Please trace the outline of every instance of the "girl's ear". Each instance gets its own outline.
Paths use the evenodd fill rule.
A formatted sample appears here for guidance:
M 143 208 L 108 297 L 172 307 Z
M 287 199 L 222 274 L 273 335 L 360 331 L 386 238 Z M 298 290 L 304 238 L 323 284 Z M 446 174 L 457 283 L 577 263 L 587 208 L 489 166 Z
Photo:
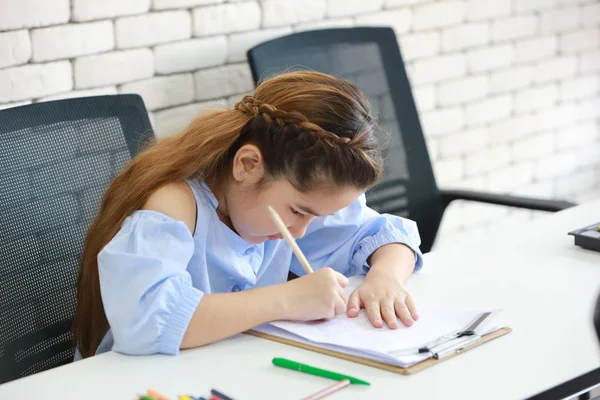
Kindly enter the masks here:
M 257 183 L 264 177 L 264 166 L 262 154 L 258 148 L 258 147 L 252 144 L 246 144 L 239 149 L 234 156 L 232 170 L 234 180 L 240 182 Z

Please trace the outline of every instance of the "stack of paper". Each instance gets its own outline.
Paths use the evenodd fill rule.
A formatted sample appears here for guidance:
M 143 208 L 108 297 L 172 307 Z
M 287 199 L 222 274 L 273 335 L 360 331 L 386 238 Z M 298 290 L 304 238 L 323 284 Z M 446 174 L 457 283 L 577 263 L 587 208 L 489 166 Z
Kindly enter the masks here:
M 406 327 L 399 319 L 399 327 L 395 329 L 373 327 L 363 309 L 357 318 L 350 318 L 344 315 L 326 321 L 304 322 L 295 322 L 281 321 L 263 325 L 254 329 L 256 331 L 339 352 L 402 367 L 408 367 L 433 356 L 431 353 L 419 353 L 419 349 L 425 346 L 430 348 L 435 344 L 452 343 L 452 335 L 464 330 L 488 310 L 471 310 L 465 311 L 442 308 L 420 309 L 418 321 L 411 327 Z M 503 328 L 499 316 L 500 311 L 493 311 L 475 331 L 480 336 Z

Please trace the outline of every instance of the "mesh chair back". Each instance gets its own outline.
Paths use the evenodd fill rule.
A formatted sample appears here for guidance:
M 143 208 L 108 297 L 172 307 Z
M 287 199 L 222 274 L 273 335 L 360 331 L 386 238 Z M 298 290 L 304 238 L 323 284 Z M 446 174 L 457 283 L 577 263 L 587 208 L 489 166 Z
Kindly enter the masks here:
M 425 252 L 430 250 L 439 226 L 443 211 L 429 156 L 409 83 L 394 31 L 390 28 L 341 28 L 318 30 L 292 34 L 265 42 L 250 49 L 247 54 L 255 83 L 274 74 L 289 70 L 313 70 L 337 76 L 353 83 L 368 96 L 386 134 L 380 138 L 388 144 L 385 161 L 386 173 L 380 184 L 366 194 L 368 205 L 379 212 L 404 216 L 415 220 L 418 224 L 422 240 L 421 250 Z
M 74 354 L 70 330 L 75 304 L 76 283 L 85 232 L 96 214 L 102 195 L 117 172 L 123 168 L 146 140 L 152 137 L 149 119 L 141 98 L 136 95 L 116 95 L 62 100 L 28 105 L 0 111 L 0 383 L 48 369 L 71 361 Z

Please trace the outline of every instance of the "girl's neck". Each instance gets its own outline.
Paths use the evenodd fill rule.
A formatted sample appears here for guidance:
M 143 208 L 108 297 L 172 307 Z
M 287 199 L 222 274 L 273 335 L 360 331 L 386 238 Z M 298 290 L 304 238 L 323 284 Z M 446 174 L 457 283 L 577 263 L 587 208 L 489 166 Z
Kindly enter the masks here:
M 221 222 L 228 226 L 230 229 L 234 230 L 229 215 L 227 203 L 227 194 L 229 191 L 229 183 L 219 185 L 215 184 L 209 187 L 213 194 L 217 200 L 217 207 L 216 212 Z

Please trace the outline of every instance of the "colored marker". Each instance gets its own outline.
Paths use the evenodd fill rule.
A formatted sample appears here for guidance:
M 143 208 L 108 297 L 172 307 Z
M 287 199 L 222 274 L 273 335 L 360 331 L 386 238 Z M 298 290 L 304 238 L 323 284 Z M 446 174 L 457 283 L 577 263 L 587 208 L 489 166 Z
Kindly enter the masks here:
M 338 373 L 321 369 L 286 359 L 282 358 L 274 358 L 272 361 L 274 365 L 285 368 L 293 370 L 327 378 L 340 381 L 345 379 L 349 380 L 351 384 L 357 384 L 370 385 L 370 383 L 353 377 Z

